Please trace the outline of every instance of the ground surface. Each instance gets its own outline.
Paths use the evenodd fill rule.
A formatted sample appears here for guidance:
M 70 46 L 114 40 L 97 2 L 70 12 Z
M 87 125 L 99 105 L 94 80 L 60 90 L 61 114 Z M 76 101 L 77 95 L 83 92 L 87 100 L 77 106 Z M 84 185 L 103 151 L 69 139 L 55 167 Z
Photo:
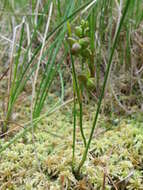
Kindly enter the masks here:
M 143 125 L 141 119 L 135 122 L 135 119 L 109 120 L 106 118 L 99 118 L 98 127 L 95 132 L 95 133 L 87 160 L 82 170 L 83 175 L 83 179 L 79 181 L 75 179 L 71 171 L 72 145 L 72 121 L 70 109 L 67 107 L 42 120 L 38 125 L 38 127 L 34 133 L 34 138 L 31 132 L 26 133 L 24 137 L 19 139 L 17 142 L 0 154 L 0 189 L 3 190 L 43 190 L 51 189 L 50 190 L 78 189 L 82 190 L 91 189 L 103 189 L 103 180 L 105 177 L 105 189 L 143 189 L 143 131 L 142 129 Z M 83 146 L 79 131 L 79 127 L 77 126 L 76 158 L 77 163 L 80 161 L 81 155 L 84 149 Z M 84 128 L 86 136 L 88 136 L 90 131 L 92 117 L 85 111 Z M 2 147 L 11 138 L 10 136 L 7 140 L 1 139 L 0 144 Z

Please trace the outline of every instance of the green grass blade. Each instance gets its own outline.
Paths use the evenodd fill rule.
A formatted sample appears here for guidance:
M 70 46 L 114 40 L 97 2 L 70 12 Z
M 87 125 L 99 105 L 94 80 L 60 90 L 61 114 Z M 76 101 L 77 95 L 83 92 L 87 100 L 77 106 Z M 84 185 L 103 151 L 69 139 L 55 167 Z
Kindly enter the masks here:
M 85 162 L 85 161 L 87 157 L 88 152 L 92 139 L 94 133 L 94 129 L 95 129 L 99 113 L 103 97 L 104 97 L 105 88 L 106 88 L 107 81 L 110 71 L 110 69 L 113 57 L 115 50 L 118 40 L 118 39 L 121 29 L 122 26 L 126 15 L 127 14 L 130 3 L 130 0 L 127 0 L 126 3 L 126 5 L 121 19 L 117 33 L 115 37 L 115 38 L 112 49 L 108 63 L 106 73 L 104 79 L 104 81 L 102 89 L 101 95 L 99 99 L 97 109 L 94 120 L 90 135 L 87 145 L 85 150 L 81 161 L 78 167 L 76 172 L 77 172 L 78 175 L 79 173 L 81 168 Z

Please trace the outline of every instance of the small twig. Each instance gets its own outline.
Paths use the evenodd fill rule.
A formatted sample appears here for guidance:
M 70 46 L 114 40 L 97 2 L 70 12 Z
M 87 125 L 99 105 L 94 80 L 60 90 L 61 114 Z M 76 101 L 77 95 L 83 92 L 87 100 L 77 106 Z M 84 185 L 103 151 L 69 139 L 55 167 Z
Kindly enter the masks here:
M 9 66 L 0 77 L 0 81 L 6 76 L 9 70 Z
M 24 128 L 25 127 L 20 124 L 16 122 L 12 121 L 8 121 L 8 123 L 12 123 L 16 125 L 17 125 L 19 126 L 12 128 L 14 129 L 9 130 L 6 132 L 2 134 L 0 134 L 0 138 L 5 136 L 14 131 L 20 127 L 20 128 Z M 4 120 L 0 120 L 0 122 L 4 122 Z
M 39 16 L 43 16 L 45 17 L 48 15 L 41 12 L 40 14 L 40 12 L 38 13 L 35 12 L 31 13 L 23 13 L 9 12 L 1 10 L 0 9 L 0 14 L 1 13 L 5 15 L 16 16 L 26 16 L 26 17 L 30 16 L 28 17 L 33 16 L 37 16 L 35 15 Z
M 115 190 L 119 190 L 118 189 L 114 182 L 110 176 L 109 174 L 106 174 L 108 178 L 112 184 L 115 189 Z
M 34 19 L 35 25 L 37 25 L 38 15 L 39 10 L 40 0 L 37 0 L 37 2 L 35 12 L 36 12 L 35 17 L 35 21 Z
M 94 0 L 80 13 L 83 14 L 86 12 L 87 12 L 87 10 L 91 8 L 97 1 L 98 0 Z
M 117 181 L 116 186 L 120 186 L 118 185 L 125 183 L 125 185 L 126 185 L 130 177 L 132 177 L 134 173 L 133 169 L 127 176 L 118 182 Z
M 32 107 L 32 111 L 33 109 L 34 101 L 35 93 L 35 89 L 38 76 L 40 65 L 41 61 L 44 48 L 46 40 L 47 32 L 48 34 L 49 26 L 50 22 L 53 8 L 53 1 L 50 6 L 49 14 L 47 22 L 45 31 L 42 45 L 40 53 L 39 58 L 37 65 L 37 69 L 36 70 L 34 79 L 32 87 L 33 87 L 32 92 L 32 105 L 33 103 Z
M 107 159 L 105 166 L 103 169 L 104 171 L 103 186 L 103 189 L 101 190 L 105 190 L 105 186 L 106 180 L 105 182 L 107 176 L 109 179 L 109 175 L 107 171 L 107 163 L 109 160 L 113 151 L 115 150 L 116 146 L 113 146 L 112 148 L 107 155 L 108 156 Z M 112 182 L 113 186 L 114 186 L 117 187 L 116 186 L 113 181 L 109 180 Z M 115 189 L 116 189 L 117 188 L 115 188 Z
M 117 32 L 120 22 L 122 16 L 122 12 L 123 0 L 120 0 L 120 5 L 117 0 L 115 0 L 118 10 L 118 18 L 117 22 L 116 29 L 114 37 L 115 38 Z
M 4 41 L 5 40 L 11 44 L 13 43 L 13 41 L 6 37 L 1 34 L 0 35 L 0 39 L 1 37 Z M 23 47 L 20 48 L 25 52 L 28 51 Z M 46 59 L 45 61 L 43 57 L 42 60 L 42 61 L 45 65 L 46 63 Z M 15 41 L 15 46 L 18 47 L 19 47 L 19 43 L 18 45 Z M 33 56 L 33 53 L 31 52 L 30 56 Z M 37 59 L 37 57 L 34 58 Z
M 30 24 L 26 23 L 27 37 L 28 47 L 30 44 L 30 30 L 29 25 Z M 31 49 L 29 49 L 28 56 L 28 61 L 32 60 L 31 59 Z
M 104 172 L 103 181 L 102 190 L 105 190 L 106 178 L 106 172 Z M 105 169 L 104 168 L 104 170 L 105 170 Z

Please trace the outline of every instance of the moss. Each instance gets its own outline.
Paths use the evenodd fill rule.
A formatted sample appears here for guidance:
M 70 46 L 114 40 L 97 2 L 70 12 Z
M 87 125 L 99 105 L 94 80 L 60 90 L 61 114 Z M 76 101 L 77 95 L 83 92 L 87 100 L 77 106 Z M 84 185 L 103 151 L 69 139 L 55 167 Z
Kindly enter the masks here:
M 78 189 L 83 187 L 89 189 L 101 189 L 103 184 L 103 179 L 106 172 L 105 185 L 106 189 L 113 189 L 114 185 L 118 186 L 120 189 L 124 184 L 127 189 L 141 189 L 143 186 L 142 172 L 143 158 L 143 132 L 141 127 L 136 127 L 139 125 L 131 121 L 129 122 L 125 120 L 119 123 L 117 127 L 112 126 L 110 130 L 106 128 L 106 119 L 100 118 L 99 125 L 104 123 L 103 127 L 98 128 L 97 130 L 91 146 L 87 161 L 82 169 L 83 177 L 79 182 L 73 176 L 71 167 L 72 149 L 72 125 L 66 118 L 66 114 L 58 111 L 56 114 L 44 119 L 41 125 L 39 124 L 38 128 L 35 132 L 35 145 L 33 145 L 32 134 L 27 132 L 25 141 L 21 138 L 17 143 L 3 152 L 0 158 L 0 186 L 4 189 L 14 189 L 18 190 L 25 189 L 38 189 L 40 190 L 49 188 L 54 190 L 63 188 L 64 189 Z M 82 139 L 77 128 L 76 157 L 76 162 L 78 163 L 84 150 L 82 144 Z M 85 116 L 84 127 L 87 136 L 89 135 L 91 122 L 90 118 Z

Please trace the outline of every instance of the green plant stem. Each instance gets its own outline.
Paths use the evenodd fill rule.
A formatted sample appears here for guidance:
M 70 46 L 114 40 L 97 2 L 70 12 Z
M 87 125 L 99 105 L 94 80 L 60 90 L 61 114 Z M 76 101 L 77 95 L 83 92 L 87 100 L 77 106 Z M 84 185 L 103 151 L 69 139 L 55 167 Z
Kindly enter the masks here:
M 57 1 L 58 5 L 58 12 L 60 17 L 62 17 L 61 7 L 61 3 L 60 0 Z
M 107 82 L 110 71 L 110 69 L 114 53 L 117 43 L 118 39 L 121 29 L 124 20 L 129 7 L 130 1 L 131 0 L 127 0 L 125 8 L 123 14 L 122 18 L 120 22 L 118 30 L 116 35 L 115 38 L 111 52 L 107 67 L 107 70 L 105 74 L 103 86 L 100 98 L 99 97 L 98 105 L 94 120 L 90 135 L 87 145 L 82 158 L 81 162 L 80 162 L 76 172 L 78 175 L 80 172 L 81 167 L 83 166 L 86 160 L 88 152 L 92 139 L 94 132 L 94 131 L 97 121 L 100 109 L 103 97 L 104 97 L 104 94 Z
M 95 30 L 94 32 L 95 28 L 95 10 L 94 7 L 91 13 L 91 15 L 89 19 L 90 31 L 90 43 L 92 54 L 90 58 L 89 63 L 91 75 L 91 77 L 95 77 L 95 54 L 94 56 L 95 48 Z
M 80 110 L 80 130 L 81 130 L 83 134 L 83 138 L 84 137 L 83 126 L 83 104 L 82 100 L 79 104 Z M 83 84 L 81 84 L 80 88 L 81 100 L 83 96 Z M 81 68 L 83 72 L 84 68 L 84 59 L 82 59 L 82 68 Z M 86 138 L 84 138 L 83 139 L 85 148 L 86 146 Z
M 74 104 L 73 111 L 74 117 L 73 130 L 73 144 L 72 151 L 73 149 L 72 156 L 72 170 L 74 170 L 75 156 L 75 149 L 76 135 L 76 101 L 75 92 L 74 94 Z
M 82 114 L 82 107 L 81 104 L 82 106 L 82 101 L 81 97 L 78 83 L 75 69 L 74 62 L 71 52 L 70 52 L 72 67 L 73 79 L 74 85 L 77 95 L 78 102 L 80 107 L 80 114 Z M 86 140 L 83 130 L 82 122 L 81 120 L 80 123 L 80 130 L 83 141 L 85 146 L 86 146 Z M 82 120 L 82 118 L 80 115 L 80 119 Z
M 86 138 L 83 131 L 83 107 L 82 102 L 79 103 L 80 111 L 80 129 L 82 136 L 84 144 L 85 148 L 86 146 Z

